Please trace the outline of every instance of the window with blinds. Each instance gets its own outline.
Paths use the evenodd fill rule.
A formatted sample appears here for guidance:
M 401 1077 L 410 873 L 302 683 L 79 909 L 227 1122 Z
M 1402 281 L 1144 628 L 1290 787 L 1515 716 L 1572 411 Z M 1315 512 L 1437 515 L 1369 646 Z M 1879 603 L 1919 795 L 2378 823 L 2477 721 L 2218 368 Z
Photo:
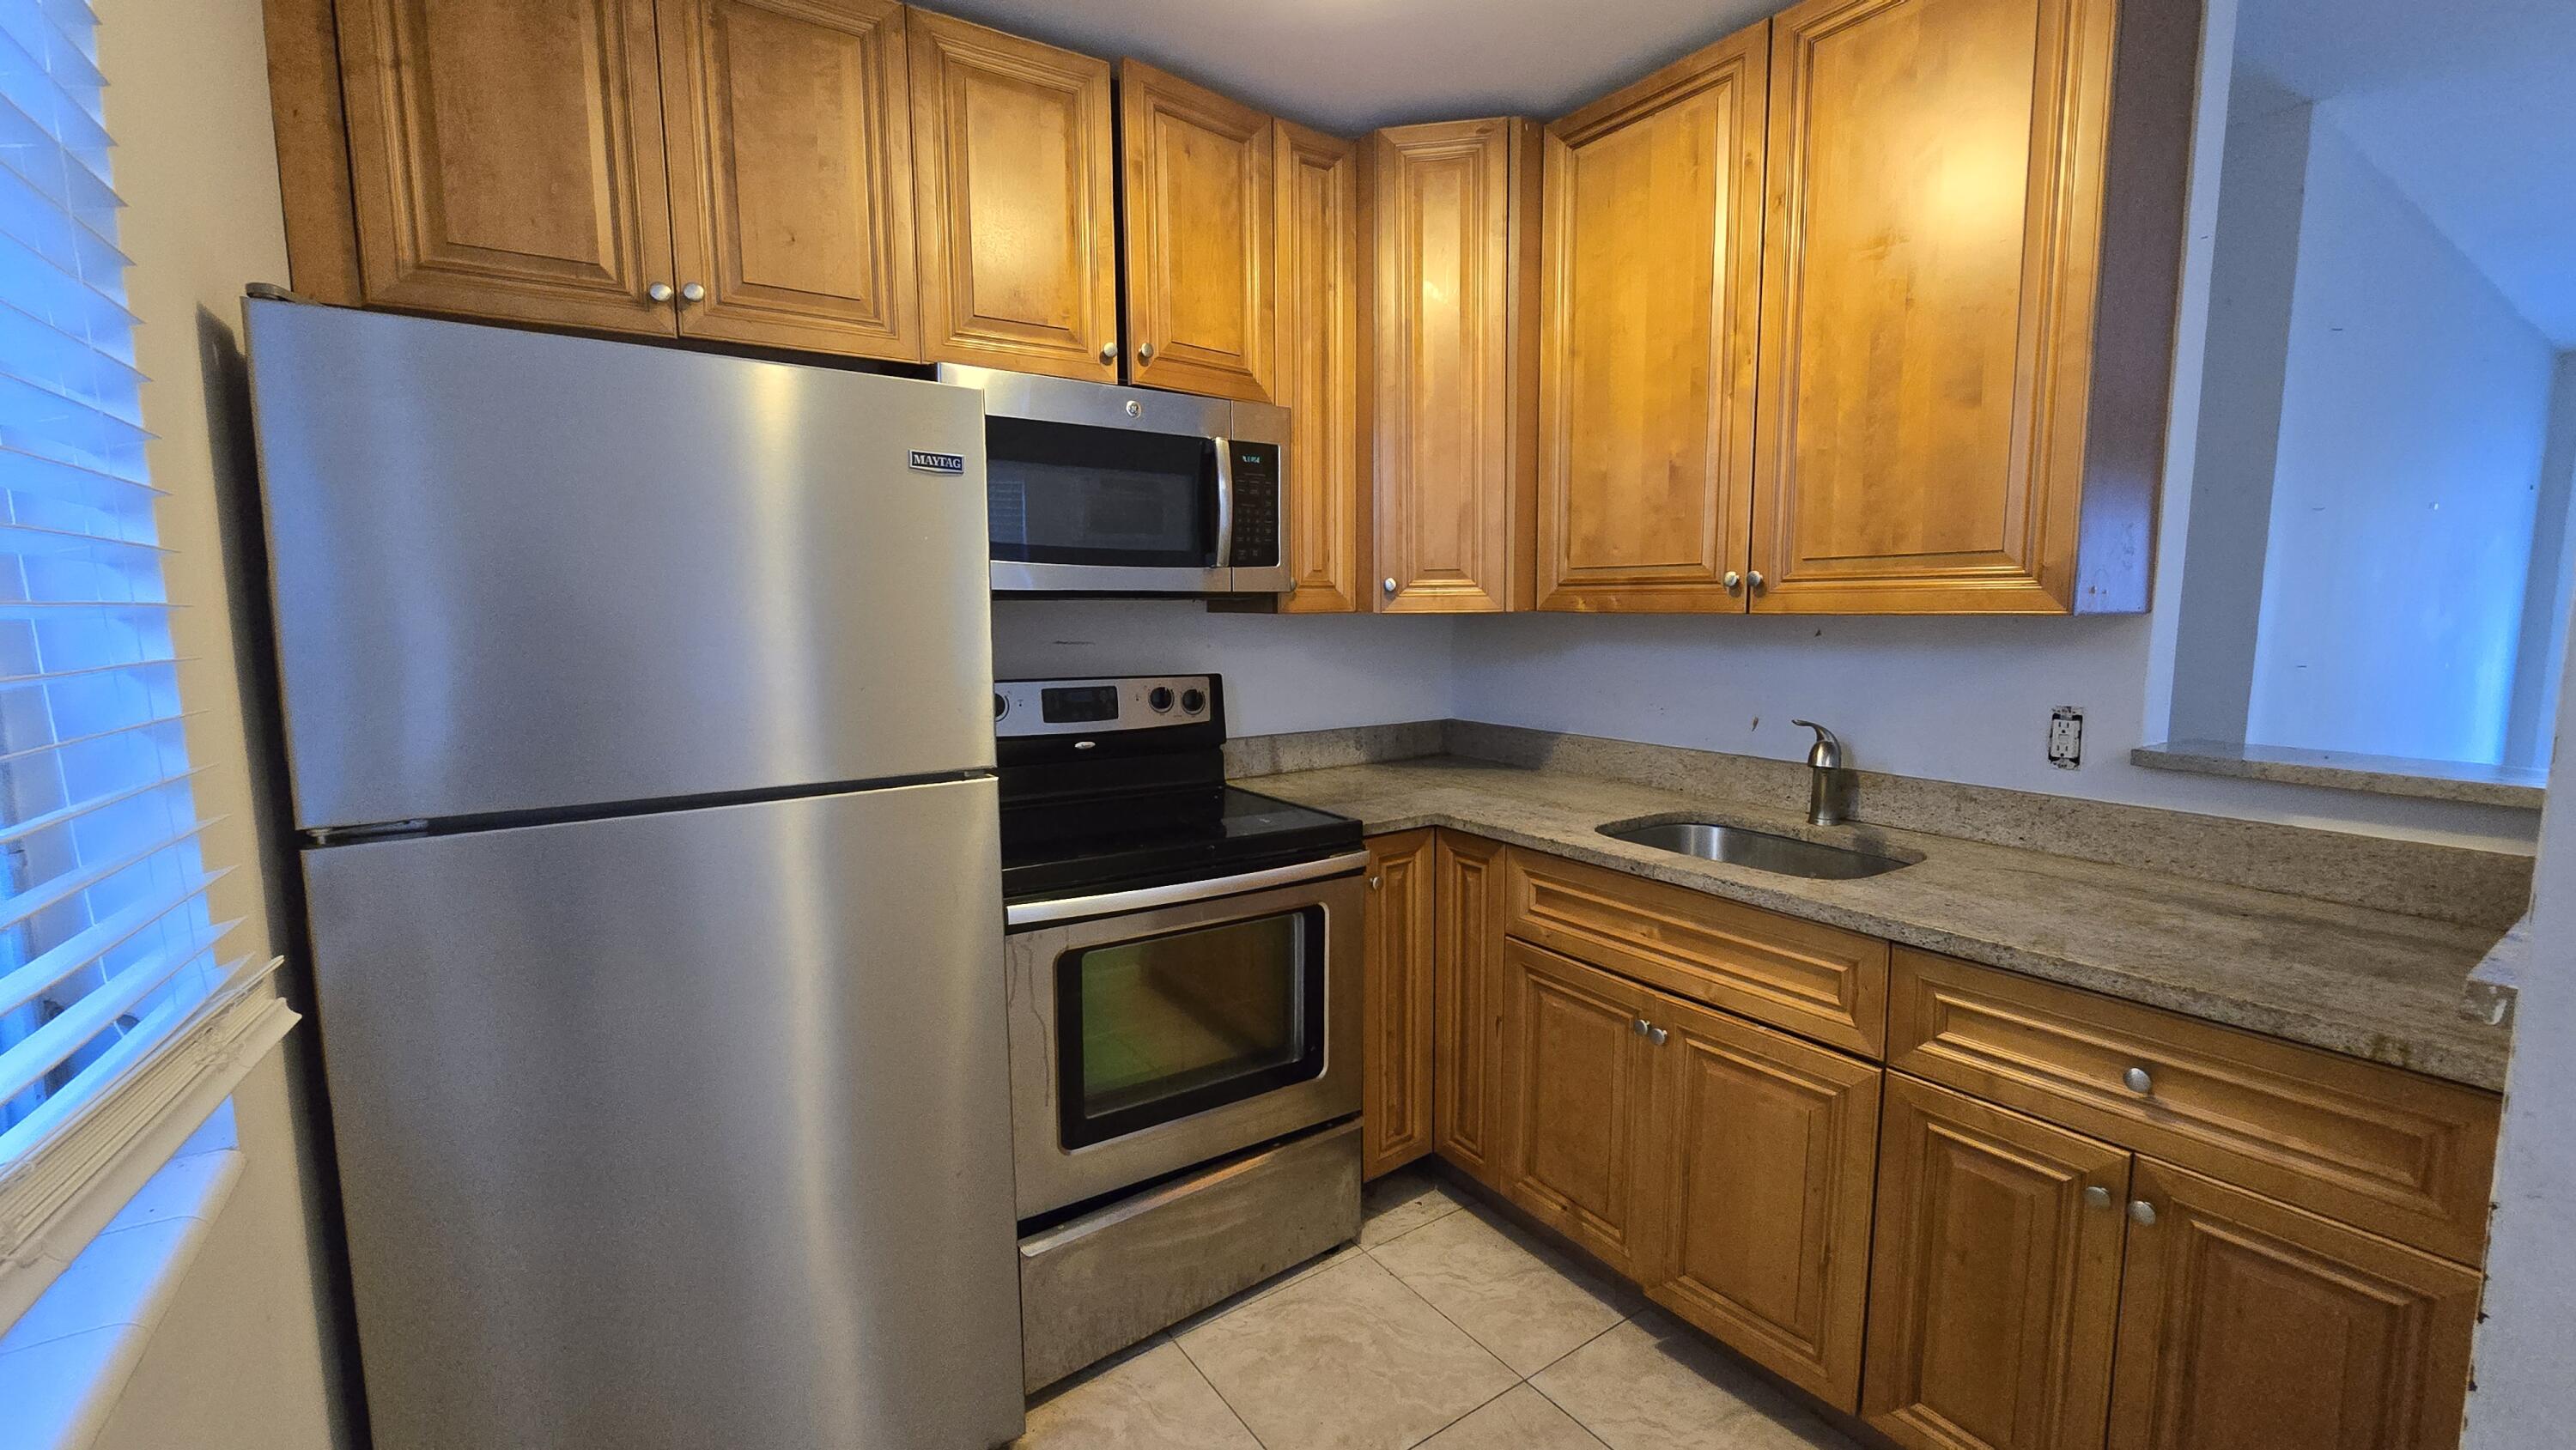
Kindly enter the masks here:
M 0 0 L 0 929 L 0 1186 L 23 1175 L 42 1150 L 74 1130 L 248 975 L 245 963 L 219 964 L 226 924 L 210 920 L 165 594 L 132 343 L 135 320 L 127 310 L 93 16 L 80 0 Z

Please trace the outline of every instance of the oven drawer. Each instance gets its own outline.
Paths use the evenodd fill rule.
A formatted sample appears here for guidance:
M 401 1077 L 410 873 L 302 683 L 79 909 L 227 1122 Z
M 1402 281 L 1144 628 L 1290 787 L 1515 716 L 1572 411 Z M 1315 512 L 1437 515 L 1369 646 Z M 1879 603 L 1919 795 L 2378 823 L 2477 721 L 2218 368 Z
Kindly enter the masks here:
M 1361 1210 L 1359 1124 L 1346 1122 L 1164 1184 L 1020 1242 L 1025 1386 L 1033 1391 L 1358 1235 Z

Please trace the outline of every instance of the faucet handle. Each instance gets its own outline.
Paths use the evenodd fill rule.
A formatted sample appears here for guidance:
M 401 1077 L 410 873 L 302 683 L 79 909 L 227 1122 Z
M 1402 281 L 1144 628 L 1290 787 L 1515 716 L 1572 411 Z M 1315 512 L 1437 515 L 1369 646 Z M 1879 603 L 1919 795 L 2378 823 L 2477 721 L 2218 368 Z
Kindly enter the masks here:
M 1842 754 L 1841 744 L 1834 732 L 1815 722 L 1802 719 L 1793 719 L 1793 725 L 1812 729 L 1818 737 L 1808 753 L 1807 762 L 1811 767 L 1826 769 L 1840 769 Z

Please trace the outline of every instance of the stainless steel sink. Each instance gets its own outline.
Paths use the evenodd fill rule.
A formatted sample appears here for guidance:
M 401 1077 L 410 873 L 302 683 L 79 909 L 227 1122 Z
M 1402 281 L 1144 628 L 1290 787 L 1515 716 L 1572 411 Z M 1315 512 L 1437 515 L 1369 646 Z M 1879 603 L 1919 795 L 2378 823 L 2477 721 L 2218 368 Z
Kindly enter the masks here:
M 1622 841 L 1772 873 L 1811 879 L 1848 880 L 1874 876 L 1912 864 L 1897 858 L 1717 823 L 1678 822 L 1624 827 L 1601 827 L 1601 833 Z

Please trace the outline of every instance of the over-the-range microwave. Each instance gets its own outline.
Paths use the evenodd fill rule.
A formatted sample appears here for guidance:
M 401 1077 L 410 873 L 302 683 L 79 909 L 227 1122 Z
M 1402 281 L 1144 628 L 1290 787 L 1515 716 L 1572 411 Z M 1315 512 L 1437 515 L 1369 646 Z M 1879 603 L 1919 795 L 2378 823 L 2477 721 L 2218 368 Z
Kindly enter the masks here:
M 1284 458 L 1289 414 L 1277 406 L 944 364 L 937 377 L 985 393 L 991 586 L 996 593 L 1215 594 L 1286 591 Z

